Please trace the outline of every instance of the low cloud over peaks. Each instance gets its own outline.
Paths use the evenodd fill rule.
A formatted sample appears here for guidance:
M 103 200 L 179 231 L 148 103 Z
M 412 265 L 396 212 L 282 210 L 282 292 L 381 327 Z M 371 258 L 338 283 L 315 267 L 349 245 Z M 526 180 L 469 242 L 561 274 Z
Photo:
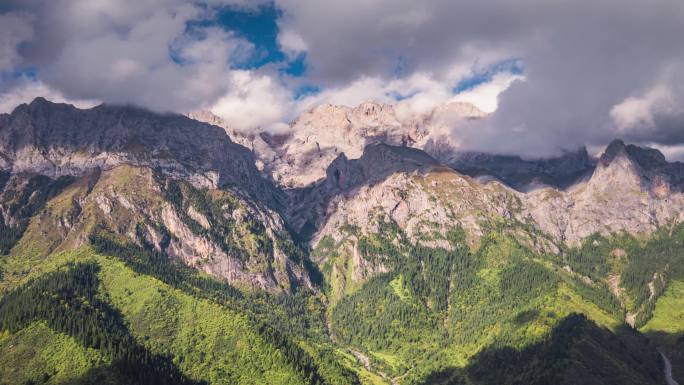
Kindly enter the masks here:
M 409 111 L 421 112 L 452 101 L 470 101 L 491 115 L 482 121 L 454 124 L 454 133 L 465 148 L 543 157 L 582 145 L 603 146 L 615 137 L 670 149 L 673 155 L 684 142 L 684 4 L 679 0 L 624 0 L 588 1 L 496 0 L 484 2 L 439 0 L 424 2 L 404 0 L 303 2 L 287 0 L 257 2 L 206 0 L 196 2 L 148 0 L 133 3 L 121 1 L 85 2 L 70 0 L 10 0 L 0 4 L 0 108 L 6 112 L 12 105 L 38 93 L 67 100 L 136 104 L 156 110 L 185 112 L 199 108 L 210 109 L 238 130 L 280 130 L 300 112 L 322 103 L 354 105 L 367 100 L 402 104 Z

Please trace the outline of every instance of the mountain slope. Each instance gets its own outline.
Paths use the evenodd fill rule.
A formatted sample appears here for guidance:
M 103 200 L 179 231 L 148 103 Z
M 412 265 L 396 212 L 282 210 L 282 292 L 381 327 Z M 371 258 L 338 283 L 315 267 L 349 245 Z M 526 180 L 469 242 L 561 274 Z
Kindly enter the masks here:
M 64 175 L 80 175 L 95 168 L 108 169 L 121 164 L 145 165 L 154 168 L 159 168 L 169 175 L 183 178 L 198 186 L 234 188 L 241 193 L 246 193 L 268 207 L 275 208 L 279 205 L 278 191 L 266 180 L 262 178 L 254 165 L 254 158 L 250 151 L 231 142 L 222 129 L 175 114 L 159 115 L 138 108 L 101 105 L 88 110 L 81 110 L 69 105 L 52 103 L 38 97 L 31 104 L 18 106 L 11 114 L 1 114 L 0 119 L 0 167 L 13 173 L 28 172 L 45 175 L 53 178 Z
M 192 383 L 202 381 L 222 384 L 245 383 L 299 384 L 320 383 L 319 369 L 324 371 L 328 384 L 331 376 L 346 376 L 337 369 L 314 363 L 306 354 L 292 346 L 272 329 L 263 329 L 248 309 L 238 293 L 217 285 L 214 290 L 222 290 L 226 302 L 219 301 L 217 297 L 203 298 L 194 294 L 199 288 L 189 279 L 182 281 L 186 286 L 177 286 L 181 281 L 170 280 L 171 276 L 142 274 L 141 265 L 98 255 L 87 249 L 81 249 L 75 252 L 63 253 L 52 258 L 58 267 L 45 273 L 35 272 L 31 281 L 4 295 L 0 302 L 3 312 L 3 329 L 23 331 L 24 324 L 13 321 L 36 319 L 16 316 L 24 314 L 46 320 L 50 327 L 75 338 L 87 348 L 101 352 L 104 359 L 90 363 L 90 371 L 82 378 L 71 378 L 74 382 L 85 381 L 100 372 L 104 372 L 106 377 L 116 377 L 111 383 L 129 383 L 131 375 L 151 376 L 159 365 L 152 363 L 139 372 L 129 366 L 116 364 L 117 360 L 131 360 L 134 365 L 147 365 L 147 361 L 139 362 L 137 356 L 117 356 L 130 348 L 146 357 L 174 357 L 161 373 L 176 372 Z M 22 298 L 22 292 L 35 290 L 46 286 L 45 299 L 55 304 L 31 309 Z M 177 380 L 165 381 L 163 376 L 152 377 L 163 383 L 182 383 Z M 119 324 L 118 329 L 111 326 L 97 327 L 98 322 Z M 56 379 L 67 376 L 59 369 L 57 373 L 48 373 Z M 10 311 L 8 307 L 20 306 L 25 309 L 22 313 Z M 38 297 L 32 295 L 29 304 L 39 305 Z M 105 313 L 88 311 L 91 307 L 102 308 Z M 59 308 L 50 309 L 60 303 L 66 311 L 60 312 Z M 116 339 L 120 329 L 126 340 Z M 271 302 L 270 310 L 278 308 L 275 302 Z M 41 381 L 41 374 L 32 380 Z M 354 383 L 351 378 L 343 383 Z M 79 314 L 69 308 L 79 309 Z M 148 383 L 144 376 L 141 383 Z M 180 270 L 175 276 L 183 276 Z M 278 325 L 272 320 L 271 327 Z M 39 354 L 48 354 L 38 349 Z M 15 376 L 28 374 L 19 372 Z
M 677 282 L 684 281 L 684 227 L 681 216 L 684 200 L 678 186 L 679 165 L 666 162 L 660 153 L 614 141 L 595 166 L 581 151 L 562 160 L 526 161 L 493 156 L 482 161 L 492 174 L 513 175 L 507 182 L 464 175 L 414 145 L 438 138 L 430 134 L 402 137 L 411 127 L 425 129 L 431 118 L 411 126 L 393 110 L 370 103 L 329 117 L 348 125 L 354 155 L 322 149 L 312 167 L 325 167 L 325 172 L 302 175 L 308 185 L 284 189 L 268 179 L 279 163 L 268 163 L 232 141 L 224 129 L 176 115 L 160 115 L 128 107 L 104 106 L 83 110 L 39 100 L 0 117 L 0 208 L 3 252 L 0 256 L 0 342 L 0 362 L 17 362 L 16 369 L 0 363 L 0 380 L 10 383 L 143 383 L 149 374 L 164 383 L 310 384 L 543 383 L 662 383 L 662 366 L 656 347 L 671 356 L 676 376 L 681 369 L 676 340 L 680 322 L 676 320 Z M 592 172 L 563 190 L 548 186 L 571 177 L 557 171 L 569 163 L 575 171 L 590 167 Z M 290 139 L 258 136 L 270 148 L 283 150 Z M 527 178 L 545 184 L 530 190 L 506 185 Z M 308 131 L 327 113 L 328 106 L 311 116 Z M 49 357 L 75 356 L 73 365 L 64 365 Z M 626 327 L 627 323 L 641 329 L 651 340 Z M 357 142 L 371 133 L 378 141 Z M 664 330 L 663 318 L 675 326 Z M 243 137 L 245 145 L 259 141 Z
M 222 129 L 197 122 L 178 115 L 159 115 L 129 107 L 100 106 L 86 111 L 36 98 L 33 104 L 18 106 L 13 113 L 0 118 L 0 151 L 7 171 L 0 201 L 3 235 L 1 252 L 16 255 L 39 257 L 85 245 L 95 226 L 103 226 L 135 243 L 148 243 L 178 260 L 243 287 L 290 291 L 298 287 L 311 288 L 305 258 L 292 241 L 285 225 L 273 208 L 281 208 L 284 199 L 282 193 L 260 175 L 248 150 L 231 142 Z

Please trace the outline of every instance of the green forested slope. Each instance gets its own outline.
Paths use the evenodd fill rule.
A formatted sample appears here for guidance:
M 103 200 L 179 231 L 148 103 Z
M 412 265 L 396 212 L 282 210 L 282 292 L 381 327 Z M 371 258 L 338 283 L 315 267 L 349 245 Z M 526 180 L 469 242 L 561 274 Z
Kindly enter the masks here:
M 345 241 L 324 240 L 312 254 L 322 259 L 320 286 L 279 294 L 240 289 L 188 267 L 148 243 L 142 231 L 146 219 L 135 216 L 98 219 L 93 210 L 79 233 L 70 233 L 68 243 L 56 248 L 39 243 L 59 238 L 50 225 L 58 213 L 71 212 L 88 185 L 85 181 L 34 195 L 47 194 L 22 217 L 26 225 L 19 238 L 13 234 L 11 252 L 0 257 L 0 380 L 2 384 L 42 383 L 295 384 L 473 384 L 588 383 L 643 384 L 663 382 L 658 348 L 673 360 L 675 379 L 684 371 L 682 296 L 684 245 L 684 226 L 672 224 L 645 238 L 619 234 L 589 237 L 578 247 L 561 246 L 558 253 L 542 253 L 520 240 L 538 236 L 519 223 L 500 223 L 489 228 L 476 245 L 469 244 L 462 229 L 454 228 L 441 238 L 443 246 L 411 241 L 396 223 L 384 222 L 375 234 L 361 234 L 350 225 Z M 196 231 L 243 252 L 246 259 L 269 253 L 274 242 L 262 236 L 266 229 L 246 222 L 234 223 L 218 209 L 231 199 L 211 201 L 209 193 L 170 183 L 170 202 L 185 213 L 192 204 L 216 225 L 212 234 L 197 225 Z M 352 270 L 352 257 L 383 265 L 383 270 L 359 279 Z M 309 263 L 305 248 L 283 239 L 281 247 L 300 263 Z M 624 325 L 631 318 L 643 336 Z M 222 232 L 231 234 L 224 240 L 217 238 Z M 349 254 L 351 244 L 360 255 Z
M 119 260 L 100 256 L 87 248 L 74 253 L 68 252 L 54 257 L 64 263 L 56 270 L 39 276 L 4 295 L 0 303 L 3 330 L 7 330 L 4 339 L 18 338 L 37 322 L 47 323 L 49 333 L 58 333 L 78 342 L 79 348 L 93 350 L 104 358 L 84 365 L 86 374 L 97 373 L 97 369 L 128 382 L 153 383 L 149 378 L 136 376 L 149 374 L 162 383 L 188 383 L 203 382 L 225 384 L 258 384 L 355 383 L 355 377 L 333 362 L 327 362 L 324 349 L 316 350 L 316 358 L 300 349 L 295 340 L 261 324 L 251 315 L 257 311 L 246 308 L 239 312 L 230 308 L 241 304 L 222 305 L 220 300 L 210 300 L 204 295 L 193 296 L 150 275 L 136 273 Z M 69 373 L 76 375 L 85 371 L 60 370 L 59 374 L 50 372 L 52 384 L 70 380 Z M 35 375 L 32 380 L 41 382 L 44 373 L 25 372 L 10 376 L 12 384 L 27 373 Z M 259 306 L 256 299 L 247 302 Z

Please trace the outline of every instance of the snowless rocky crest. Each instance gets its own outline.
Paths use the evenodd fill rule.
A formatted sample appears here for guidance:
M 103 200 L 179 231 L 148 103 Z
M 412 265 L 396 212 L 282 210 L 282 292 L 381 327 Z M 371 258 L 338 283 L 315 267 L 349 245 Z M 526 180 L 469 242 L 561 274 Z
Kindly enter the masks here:
M 115 231 L 133 241 L 148 243 L 187 264 L 244 286 L 277 291 L 312 285 L 301 259 L 292 256 L 295 239 L 306 239 L 314 249 L 324 238 L 348 242 L 356 277 L 361 278 L 384 269 L 360 258 L 357 248 L 358 236 L 377 232 L 386 223 L 396 224 L 413 241 L 436 247 L 449 246 L 437 235 L 462 226 L 474 248 L 485 232 L 497 223 L 509 223 L 521 240 L 540 250 L 557 251 L 562 243 L 574 245 L 593 233 L 646 233 L 684 218 L 683 164 L 667 162 L 660 152 L 613 141 L 599 160 L 590 159 L 584 148 L 555 159 L 530 161 L 516 157 L 457 152 L 458 140 L 450 137 L 448 124 L 455 119 L 479 119 L 485 116 L 471 105 L 457 102 L 421 115 L 406 115 L 389 104 L 365 103 L 354 108 L 326 105 L 311 110 L 293 121 L 291 135 L 244 134 L 228 127 L 218 118 L 204 111 L 190 116 L 207 124 L 178 115 L 159 115 L 130 107 L 99 106 L 87 111 L 38 99 L 31 104 L 19 106 L 13 113 L 0 115 L 0 167 L 13 183 L 0 183 L 3 197 L 8 197 L 8 189 L 32 175 L 72 176 L 85 186 L 68 210 L 56 210 L 54 201 L 70 190 L 44 197 L 48 202 L 40 217 L 60 228 L 47 252 L 64 247 L 64 241 L 85 243 L 85 232 L 72 230 L 92 226 L 92 218 L 103 217 Z M 14 229 L 20 222 L 8 199 L 0 200 L 3 226 Z M 134 174 L 144 175 L 143 191 L 132 193 L 119 183 Z M 180 204 L 169 197 L 169 182 L 175 180 L 186 182 Z M 243 238 L 249 243 L 236 245 L 253 251 L 239 257 L 231 244 Z M 219 232 L 233 229 L 232 238 L 221 241 Z M 191 202 L 203 193 L 204 207 Z M 156 223 L 160 226 L 138 227 L 135 223 Z M 32 235 L 33 218 L 24 236 Z M 264 227 L 256 233 L 252 226 L 257 222 Z
M 364 232 L 375 232 L 378 220 L 396 222 L 415 238 L 431 230 L 426 224 L 438 223 L 442 233 L 454 226 L 463 226 L 475 240 L 483 234 L 485 224 L 498 218 L 529 224 L 549 235 L 554 242 L 576 245 L 584 238 L 596 232 L 607 234 L 616 232 L 647 233 L 681 218 L 684 201 L 681 193 L 684 167 L 681 163 L 668 163 L 659 151 L 625 144 L 618 140 L 611 143 L 600 160 L 591 159 L 584 147 L 553 159 L 524 160 L 518 157 L 458 151 L 457 138 L 450 137 L 448 124 L 460 119 L 481 119 L 486 115 L 467 103 L 455 103 L 440 107 L 424 115 L 402 115 L 394 106 L 368 102 L 355 107 L 323 105 L 306 112 L 292 123 L 292 134 L 274 145 L 265 140 L 258 146 L 251 146 L 256 155 L 265 161 L 264 171 L 289 191 L 290 196 L 295 198 L 286 216 L 294 228 L 311 237 L 314 246 L 327 234 L 338 240 L 344 238 L 343 225 L 359 226 Z M 400 148 L 417 148 L 432 158 L 416 160 L 415 155 Z M 229 136 L 244 140 L 239 132 L 229 131 Z M 212 123 L 227 126 L 219 118 L 214 117 Z

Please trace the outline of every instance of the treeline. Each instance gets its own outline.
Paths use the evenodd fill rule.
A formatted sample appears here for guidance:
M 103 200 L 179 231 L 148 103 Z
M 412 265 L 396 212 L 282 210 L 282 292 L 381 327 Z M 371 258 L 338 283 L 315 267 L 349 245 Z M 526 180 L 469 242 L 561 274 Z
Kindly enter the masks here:
M 15 290 L 8 293 L 0 299 L 0 329 L 16 332 L 37 321 L 44 321 L 52 329 L 71 336 L 77 340 L 85 347 L 98 349 L 112 361 L 111 369 L 132 384 L 198 384 L 184 377 L 169 357 L 154 354 L 139 344 L 129 332 L 121 314 L 97 296 L 99 266 L 92 264 L 69 264 L 64 267 L 37 280 L 32 280 Z
M 521 245 L 510 236 L 500 234 L 483 237 L 480 249 L 474 253 L 466 246 L 464 230 L 456 228 L 446 234 L 451 249 L 410 244 L 400 231 L 387 224 L 384 230 L 370 237 L 361 237 L 359 243 L 362 253 L 383 253 L 375 256 L 390 264 L 392 272 L 372 278 L 359 290 L 339 301 L 331 314 L 336 335 L 343 342 L 373 350 L 391 350 L 403 344 L 419 344 L 445 346 L 451 343 L 463 344 L 480 342 L 491 326 L 501 322 L 511 322 L 519 311 L 539 297 L 553 291 L 558 282 L 557 276 L 542 264 L 531 260 L 537 255 Z M 500 336 L 501 344 L 510 341 L 514 337 L 505 333 Z M 482 271 L 491 274 L 491 279 L 481 276 Z
M 317 314 L 310 312 L 310 302 L 313 298 L 301 293 L 290 296 L 276 296 L 265 293 L 245 294 L 228 284 L 199 274 L 196 270 L 171 261 L 165 253 L 156 250 L 149 245 L 143 247 L 130 243 L 123 243 L 104 227 L 98 226 L 90 235 L 90 243 L 98 253 L 118 258 L 133 270 L 138 273 L 152 276 L 173 287 L 199 298 L 204 298 L 223 305 L 235 311 L 246 315 L 264 340 L 283 353 L 287 360 L 303 378 L 308 379 L 308 384 L 358 384 L 358 379 L 354 373 L 337 362 L 332 352 L 323 350 L 319 356 L 315 358 L 301 348 L 293 339 L 298 338 L 316 338 L 310 334 L 316 331 L 324 334 L 323 306 Z M 320 370 L 319 364 L 325 365 L 325 370 Z

